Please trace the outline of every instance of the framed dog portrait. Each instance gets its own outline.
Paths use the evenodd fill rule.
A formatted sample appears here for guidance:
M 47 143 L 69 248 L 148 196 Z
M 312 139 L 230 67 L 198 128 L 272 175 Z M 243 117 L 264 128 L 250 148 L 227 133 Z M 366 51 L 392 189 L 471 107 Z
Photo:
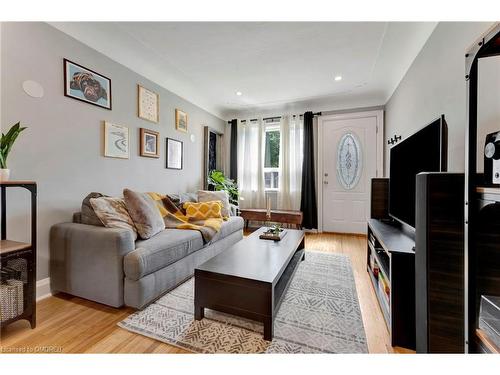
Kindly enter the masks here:
M 140 128 L 140 156 L 147 157 L 155 158 L 159 158 L 159 132 L 153 131 L 148 129 Z
M 64 59 L 64 95 L 71 98 L 85 102 L 110 110 L 112 109 L 111 84 L 111 80 L 108 78 L 94 71 L 66 59 Z
M 181 110 L 177 109 L 175 109 L 175 123 L 176 129 L 180 131 L 187 132 L 188 121 L 188 117 L 186 113 Z
M 166 138 L 166 168 L 171 169 L 175 169 L 179 170 L 183 169 L 183 142 L 169 138 Z

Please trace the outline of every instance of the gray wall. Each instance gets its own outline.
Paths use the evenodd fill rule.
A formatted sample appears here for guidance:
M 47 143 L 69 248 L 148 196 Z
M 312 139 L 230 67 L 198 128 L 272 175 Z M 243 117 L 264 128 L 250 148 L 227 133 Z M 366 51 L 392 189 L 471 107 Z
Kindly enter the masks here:
M 82 199 L 89 191 L 97 191 L 112 195 L 120 195 L 124 187 L 144 191 L 171 192 L 194 191 L 202 186 L 203 162 L 203 128 L 204 124 L 224 132 L 225 122 L 188 102 L 61 32 L 44 23 L 2 23 L 1 36 L 1 122 L 3 131 L 19 120 L 29 127 L 19 138 L 9 159 L 12 179 L 37 180 L 39 217 L 38 224 L 38 280 L 49 277 L 48 244 L 49 229 L 54 223 L 69 221 L 73 212 L 79 210 Z M 104 75 L 112 80 L 113 109 L 110 111 L 63 96 L 63 58 L 67 58 Z M 130 160 L 125 160 L 102 157 L 102 124 L 104 120 L 130 127 Z M 28 222 L 28 194 L 20 191 L 8 193 L 9 238 L 24 241 L 29 239 Z M 138 83 L 160 94 L 160 123 L 156 124 L 137 118 L 137 87 Z M 152 159 L 139 157 L 139 127 L 160 131 L 161 137 L 161 159 Z M 184 141 L 184 169 L 180 171 L 165 169 L 165 140 L 166 136 Z M 37 99 L 27 96 L 22 89 L 22 82 L 28 79 L 35 80 L 43 86 L 45 93 L 43 98 Z M 189 114 L 188 134 L 176 131 L 174 125 L 174 108 L 180 108 Z M 196 135 L 195 143 L 190 142 L 190 134 Z
M 386 105 L 385 122 L 385 130 L 386 140 L 396 134 L 401 135 L 405 138 L 421 128 L 441 114 L 445 114 L 449 130 L 448 141 L 448 171 L 464 172 L 464 154 L 466 115 L 465 55 L 466 51 L 475 40 L 493 24 L 489 23 L 472 23 L 460 22 L 458 23 L 439 23 L 408 71 L 396 90 Z M 389 175 L 389 147 L 385 143 L 385 175 Z

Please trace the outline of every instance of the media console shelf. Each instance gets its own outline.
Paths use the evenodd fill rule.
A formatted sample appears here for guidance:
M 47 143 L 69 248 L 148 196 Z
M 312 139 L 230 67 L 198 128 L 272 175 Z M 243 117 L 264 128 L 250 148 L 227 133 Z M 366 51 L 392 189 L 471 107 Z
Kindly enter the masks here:
M 489 346 L 484 344 L 486 333 L 479 330 L 480 299 L 482 295 L 495 296 L 500 296 L 500 187 L 496 186 L 491 187 L 493 181 L 487 180 L 478 166 L 483 163 L 484 134 L 488 126 L 492 108 L 485 107 L 481 98 L 494 97 L 496 93 L 490 85 L 485 85 L 485 81 L 491 81 L 494 76 L 487 71 L 496 72 L 499 66 L 498 61 L 500 54 L 500 23 L 496 23 L 491 29 L 477 39 L 465 55 L 466 70 L 465 77 L 467 88 L 467 120 L 465 150 L 466 157 L 465 170 L 465 179 L 466 189 L 464 209 L 464 235 L 465 239 L 464 262 L 465 329 L 464 342 L 466 353 L 482 352 Z M 483 64 L 489 62 L 496 67 L 492 70 L 485 70 Z M 487 132 L 498 130 L 497 126 Z
M 389 222 L 378 219 L 369 219 L 368 227 L 367 269 L 391 337 L 391 345 L 415 349 L 415 255 L 414 248 L 415 244 L 414 233 L 410 230 L 404 230 L 401 224 L 394 222 Z

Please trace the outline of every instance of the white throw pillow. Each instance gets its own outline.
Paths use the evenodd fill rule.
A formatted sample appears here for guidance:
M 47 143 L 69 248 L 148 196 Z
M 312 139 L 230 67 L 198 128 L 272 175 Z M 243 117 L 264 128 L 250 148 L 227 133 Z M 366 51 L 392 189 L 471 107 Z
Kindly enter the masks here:
M 223 191 L 214 191 L 198 190 L 198 202 L 222 201 L 222 208 L 221 213 L 224 218 L 229 218 L 231 210 L 230 207 L 229 198 L 227 192 Z

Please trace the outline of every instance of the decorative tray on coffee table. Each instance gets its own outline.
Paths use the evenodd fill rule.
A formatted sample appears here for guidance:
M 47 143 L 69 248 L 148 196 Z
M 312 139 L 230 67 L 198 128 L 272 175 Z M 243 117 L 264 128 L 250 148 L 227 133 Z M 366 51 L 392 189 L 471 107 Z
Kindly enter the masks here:
M 268 240 L 279 241 L 285 236 L 287 232 L 283 229 L 279 229 L 279 233 L 276 233 L 275 229 L 270 228 L 266 230 L 266 231 L 259 235 L 260 240 L 261 239 Z

